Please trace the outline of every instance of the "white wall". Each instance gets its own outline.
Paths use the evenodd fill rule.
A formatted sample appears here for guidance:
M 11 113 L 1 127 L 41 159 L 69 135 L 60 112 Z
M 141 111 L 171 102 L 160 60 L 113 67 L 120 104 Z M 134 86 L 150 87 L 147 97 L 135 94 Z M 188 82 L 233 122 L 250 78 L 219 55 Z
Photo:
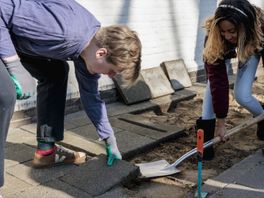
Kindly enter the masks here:
M 202 55 L 204 36 L 204 31 L 202 27 L 205 18 L 213 14 L 219 0 L 76 0 L 94 14 L 104 26 L 120 23 L 129 25 L 133 29 L 137 31 L 141 40 L 143 45 L 142 64 L 143 69 L 159 66 L 161 62 L 176 59 L 183 58 L 187 66 L 188 71 L 195 71 L 203 67 L 202 59 Z M 71 66 L 68 91 L 68 98 L 74 98 L 79 97 L 78 88 L 74 74 L 73 66 Z M 114 87 L 112 80 L 105 76 L 100 79 L 100 90 L 110 89 Z M 27 109 L 35 105 L 35 99 L 34 98 L 18 103 L 15 110 Z M 264 0 L 251 0 L 251 2 L 264 8 Z

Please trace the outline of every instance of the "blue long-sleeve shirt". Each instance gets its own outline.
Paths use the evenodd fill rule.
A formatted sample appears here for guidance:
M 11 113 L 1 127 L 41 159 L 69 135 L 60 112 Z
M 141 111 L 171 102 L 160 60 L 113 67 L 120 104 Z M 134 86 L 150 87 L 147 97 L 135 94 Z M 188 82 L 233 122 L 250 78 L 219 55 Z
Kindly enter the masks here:
M 44 57 L 62 60 L 74 60 L 76 71 L 76 75 L 79 85 L 81 98 L 85 111 L 96 127 L 99 135 L 103 139 L 107 137 L 113 132 L 108 120 L 105 105 L 103 101 L 101 101 L 98 89 L 98 81 L 99 75 L 92 75 L 88 73 L 84 63 L 80 57 L 80 54 L 86 45 L 93 37 L 100 27 L 100 23 L 89 11 L 73 0 L 0 0 L 0 58 L 9 57 L 16 54 L 18 51 L 27 55 Z

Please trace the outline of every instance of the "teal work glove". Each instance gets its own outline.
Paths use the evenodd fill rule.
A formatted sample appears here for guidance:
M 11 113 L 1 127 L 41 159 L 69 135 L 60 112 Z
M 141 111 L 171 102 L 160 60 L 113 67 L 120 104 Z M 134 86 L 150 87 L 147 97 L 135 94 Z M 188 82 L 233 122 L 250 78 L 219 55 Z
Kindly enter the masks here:
M 36 83 L 32 76 L 30 75 L 28 71 L 24 68 L 19 59 L 8 63 L 5 63 L 6 67 L 15 86 L 17 97 L 18 100 L 26 99 L 34 95 L 35 93 L 36 87 Z
M 115 160 L 121 160 L 122 158 L 122 157 L 118 149 L 115 136 L 113 135 L 110 136 L 110 137 L 105 140 L 106 146 L 107 160 L 107 164 L 108 166 L 112 166 Z

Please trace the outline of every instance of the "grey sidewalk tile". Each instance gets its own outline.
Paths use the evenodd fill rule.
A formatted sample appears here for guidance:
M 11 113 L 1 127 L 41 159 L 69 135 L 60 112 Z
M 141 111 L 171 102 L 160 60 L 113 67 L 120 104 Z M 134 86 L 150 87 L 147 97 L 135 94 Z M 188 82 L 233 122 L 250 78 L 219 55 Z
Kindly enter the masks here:
M 33 134 L 25 131 L 19 128 L 15 128 L 17 129 L 9 129 L 9 132 L 7 136 L 7 143 L 6 145 L 7 147 L 13 144 L 17 144 L 26 143 L 33 141 L 36 141 L 36 136 Z
M 207 180 L 206 180 L 204 185 L 202 187 L 202 191 L 208 193 L 210 195 L 214 194 L 219 191 L 221 191 L 224 187 L 228 185 L 228 183 L 221 182 L 213 179 L 209 179 Z
M 174 91 L 167 77 L 161 67 L 156 67 L 147 69 L 141 71 L 141 74 L 144 80 L 144 81 L 148 86 L 150 90 L 151 94 L 151 98 L 155 98 L 160 97 L 166 95 L 172 94 Z
M 152 139 L 147 137 L 131 133 L 132 132 L 125 131 L 123 131 L 116 134 L 117 143 L 120 151 L 122 154 L 124 159 L 128 158 L 132 156 L 141 152 L 145 151 L 146 147 L 147 148 L 155 142 L 156 141 Z
M 74 125 L 78 127 L 79 126 L 83 126 L 88 124 L 92 124 L 91 120 L 88 117 L 85 112 L 86 111 L 80 111 L 78 112 L 66 115 L 65 118 L 65 123 L 66 121 L 69 125 L 70 124 Z
M 86 116 L 87 117 L 86 113 L 84 112 L 86 111 L 77 111 L 79 112 L 72 113 L 65 116 L 65 120 L 68 121 L 66 120 L 71 120 L 77 118 L 85 117 Z
M 261 188 L 264 194 L 263 177 L 264 177 L 263 170 L 264 166 L 263 159 L 263 155 L 259 149 L 255 154 L 249 156 L 243 160 L 233 166 L 214 178 L 206 180 L 203 186 L 203 190 L 211 194 L 217 194 L 212 197 L 218 197 L 227 191 L 230 191 L 234 185 L 242 186 L 239 188 L 245 188 L 250 187 L 258 189 L 256 190 L 247 190 L 243 191 L 247 196 L 250 192 L 252 197 L 253 195 L 259 196 L 260 192 L 256 192 Z M 233 189 L 233 193 L 235 198 L 239 192 L 235 189 Z
M 100 155 L 99 157 L 88 161 L 85 165 L 70 175 L 65 175 L 59 179 L 63 181 L 90 194 L 94 196 L 98 196 L 123 183 L 127 183 L 136 178 L 139 174 L 139 169 L 135 166 L 128 162 L 124 161 L 116 161 L 112 167 L 108 167 L 106 164 L 106 156 Z
M 145 117 L 141 115 L 128 114 L 124 114 L 119 116 L 118 115 L 118 119 L 120 119 L 126 122 L 130 123 L 144 127 L 151 128 L 149 129 L 159 130 L 165 132 L 170 132 L 175 131 L 176 126 L 168 124 L 163 124 L 165 123 L 157 121 L 153 122 L 149 120 L 151 119 Z
M 132 197 L 128 194 L 127 193 L 122 187 L 117 187 L 113 189 L 112 189 L 109 191 L 108 191 L 105 193 L 99 196 L 94 197 L 96 198 L 130 198 Z
M 113 79 L 118 90 L 123 100 L 126 104 L 130 104 L 137 103 L 143 101 L 149 100 L 151 98 L 151 94 L 150 90 L 148 86 L 141 75 L 139 75 L 139 77 L 137 81 L 132 86 L 128 88 L 123 86 L 121 75 L 116 75 Z
M 78 127 L 77 127 L 73 129 L 67 130 L 71 132 L 71 134 L 75 135 L 79 137 L 82 137 L 89 140 L 90 139 L 96 140 L 99 139 L 99 135 L 98 137 L 97 132 L 95 128 L 92 124 L 88 124 L 90 125 L 86 125 Z
M 240 175 L 237 179 L 237 183 L 242 185 L 254 188 L 263 189 L 264 189 L 264 180 L 263 182 L 264 176 L 264 161 L 262 160 L 263 161 L 258 164 L 256 164 L 254 168 L 253 168 L 243 175 Z
M 37 124 L 35 123 L 31 123 L 33 124 L 24 125 L 20 127 L 22 129 L 31 133 L 36 134 L 36 132 Z
M 79 168 L 82 166 L 70 165 L 66 165 L 43 169 L 35 169 L 31 168 L 31 162 L 32 161 L 21 164 L 20 164 L 7 168 L 6 171 L 8 173 L 15 176 L 20 179 L 32 185 L 36 185 L 50 181 L 70 173 L 74 170 Z
M 182 129 L 175 127 L 175 129 L 174 131 L 164 132 L 159 131 L 150 129 L 126 122 L 117 118 L 113 118 L 109 120 L 111 121 L 110 122 L 114 127 L 129 131 L 129 132 L 137 134 L 142 136 L 146 136 L 153 139 L 157 140 L 162 141 L 166 139 L 173 138 L 173 136 L 176 136 L 181 134 L 182 132 L 183 134 L 184 129 Z
M 80 136 L 78 136 L 70 131 L 65 131 L 64 136 L 64 140 L 61 142 L 68 145 L 70 145 L 69 146 L 81 149 L 86 152 L 90 153 L 92 155 L 96 155 L 105 154 L 105 149 L 104 142 L 89 140 Z
M 166 105 L 170 105 L 170 103 L 175 103 L 186 100 L 191 99 L 196 96 L 196 95 L 195 91 L 190 88 L 186 88 L 186 89 L 176 91 L 176 92 L 173 93 L 175 94 L 169 95 L 170 99 L 169 101 L 167 100 L 168 96 L 165 96 L 150 100 L 150 101 L 141 102 L 136 104 L 130 105 L 126 105 L 122 103 L 118 102 L 110 104 L 112 105 L 107 105 L 107 110 L 110 117 L 128 113 L 136 113 L 143 112 L 149 110 L 153 110 L 161 107 L 159 106 L 164 104 L 165 101 Z
M 15 197 L 11 194 L 18 192 L 24 191 L 24 190 L 32 187 L 33 186 L 19 179 L 14 176 L 7 173 L 5 173 L 5 181 L 4 186 L 0 188 L 0 194 L 5 198 L 11 198 Z
M 256 164 L 263 162 L 263 157 L 260 151 L 260 150 L 254 154 L 249 156 L 233 166 L 222 173 L 216 177 L 215 176 L 215 180 L 227 183 L 232 183 L 242 176 L 247 175 L 250 170 L 255 168 Z
M 244 189 L 238 188 L 238 189 L 227 186 L 225 189 L 218 192 L 208 197 L 211 198 L 263 198 L 264 196 L 264 192 L 262 189 L 262 192 L 258 192 L 257 190 L 251 189 Z
M 24 144 L 19 144 L 7 142 L 8 146 L 5 150 L 5 167 L 8 168 L 8 167 L 16 165 L 20 163 L 28 161 L 33 159 L 34 154 L 34 150 L 33 148 L 28 146 Z
M 192 83 L 187 70 L 183 59 L 179 59 L 177 60 L 167 61 L 162 63 L 161 65 L 165 71 L 165 72 L 169 79 L 171 83 L 174 90 L 178 90 L 187 87 L 189 87 L 193 84 Z
M 14 193 L 13 196 L 14 197 L 25 198 L 92 198 L 92 196 L 85 192 L 81 191 L 80 190 L 69 185 L 63 182 L 58 180 L 54 180 L 54 181 L 49 182 L 26 190 L 18 193 Z
M 64 124 L 64 129 L 67 130 L 73 129 L 77 127 L 79 127 L 74 124 L 68 121 L 65 121 Z
M 136 112 L 144 110 L 151 109 L 153 108 L 153 104 L 151 102 L 147 101 L 148 102 L 143 102 L 136 104 L 130 105 L 126 105 L 122 103 L 118 102 L 112 104 L 108 106 L 107 107 L 108 114 L 110 117 L 119 115 L 127 113 Z
M 73 128 L 75 129 L 67 130 L 69 131 L 73 134 L 77 136 L 87 138 L 87 139 L 98 140 L 99 138 L 98 134 L 97 133 L 96 129 L 93 124 L 88 124 L 90 125 L 87 125 L 79 127 Z M 117 133 L 122 130 L 113 127 L 114 132 Z

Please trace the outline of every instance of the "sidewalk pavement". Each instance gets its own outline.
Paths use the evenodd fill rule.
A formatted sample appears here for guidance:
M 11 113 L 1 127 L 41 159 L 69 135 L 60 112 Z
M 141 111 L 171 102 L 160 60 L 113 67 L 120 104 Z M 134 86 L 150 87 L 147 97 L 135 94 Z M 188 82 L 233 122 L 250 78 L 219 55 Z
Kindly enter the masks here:
M 104 144 L 98 140 L 95 129 L 83 111 L 67 115 L 65 121 L 65 139 L 60 143 L 76 149 L 83 150 L 89 154 L 90 158 L 86 163 L 80 166 L 71 165 L 54 167 L 49 169 L 36 170 L 31 168 L 31 162 L 36 146 L 35 134 L 36 128 L 36 124 L 34 123 L 16 128 L 10 128 L 9 133 L 7 138 L 5 158 L 5 186 L 0 189 L 0 194 L 5 198 L 36 198 L 58 198 L 73 197 L 88 198 L 92 197 L 101 198 L 111 198 L 128 197 L 122 186 L 130 183 L 140 174 L 138 168 L 132 164 L 124 160 L 116 162 L 112 168 L 106 167 L 106 160 Z M 175 95 L 134 105 L 128 106 L 118 103 L 114 103 L 107 106 L 111 124 L 113 125 L 121 152 L 126 159 L 155 146 L 162 141 L 178 137 L 183 131 L 183 129 L 174 129 L 162 126 L 165 131 L 157 130 L 152 126 L 147 128 L 127 123 L 118 118 L 127 118 L 128 113 L 141 112 L 145 110 L 156 109 L 161 109 L 165 110 L 170 107 L 175 102 L 190 99 L 195 96 L 193 89 L 177 91 Z M 207 197 L 217 198 L 221 197 L 226 198 L 260 198 L 264 197 L 264 156 L 260 150 L 255 153 L 214 178 L 207 180 L 203 186 L 202 190 L 209 193 Z
M 202 189 L 203 192 L 207 192 L 209 198 L 264 198 L 264 156 L 261 150 L 258 150 L 257 152 L 249 156 L 243 160 L 233 166 L 214 178 L 207 180 L 203 186 Z
M 109 118 L 115 132 L 120 151 L 124 159 L 115 163 L 111 168 L 106 166 L 105 146 L 103 142 L 98 140 L 98 136 L 94 127 L 83 111 L 65 116 L 65 126 L 64 141 L 59 143 L 75 150 L 77 149 L 84 151 L 89 155 L 89 160 L 81 166 L 69 165 L 55 167 L 48 169 L 31 169 L 31 163 L 36 147 L 36 123 L 21 126 L 17 128 L 10 128 L 6 143 L 5 156 L 5 185 L 0 190 L 0 194 L 5 198 L 25 197 L 26 198 L 54 198 L 77 197 L 84 198 L 97 197 L 101 198 L 118 197 L 123 197 L 122 185 L 125 185 L 137 178 L 140 173 L 138 167 L 126 161 L 125 160 L 155 146 L 161 142 L 177 137 L 183 133 L 184 129 L 174 128 L 170 126 L 162 126 L 162 130 L 156 124 L 148 124 L 143 117 L 133 116 L 133 120 L 138 119 L 141 124 L 130 123 L 123 120 L 129 118 L 130 113 L 142 112 L 148 110 L 166 110 L 174 106 L 177 102 L 193 98 L 196 94 L 191 90 L 185 89 L 176 92 L 172 95 L 152 100 L 129 106 L 117 102 L 107 105 Z

